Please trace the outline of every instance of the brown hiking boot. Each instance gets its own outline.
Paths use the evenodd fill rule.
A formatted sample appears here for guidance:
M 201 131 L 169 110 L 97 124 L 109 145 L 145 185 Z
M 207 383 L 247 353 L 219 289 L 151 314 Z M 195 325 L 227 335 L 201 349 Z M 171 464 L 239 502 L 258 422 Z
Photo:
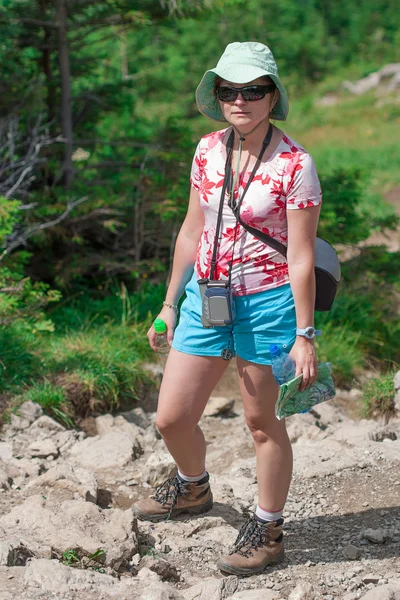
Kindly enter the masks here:
M 235 542 L 232 552 L 228 555 L 221 557 L 217 563 L 218 568 L 223 572 L 243 576 L 248 576 L 254 574 L 260 573 L 269 565 L 283 561 L 284 556 L 283 537 L 282 529 L 283 519 L 276 521 L 264 523 L 256 520 L 254 516 L 243 525 Z
M 138 519 L 142 520 L 155 522 L 169 519 L 184 513 L 195 515 L 201 514 L 210 510 L 213 506 L 213 499 L 210 487 L 208 474 L 203 479 L 196 483 L 182 482 L 178 476 L 168 479 L 157 488 L 155 494 L 147 498 L 138 501 L 131 507 L 134 514 Z

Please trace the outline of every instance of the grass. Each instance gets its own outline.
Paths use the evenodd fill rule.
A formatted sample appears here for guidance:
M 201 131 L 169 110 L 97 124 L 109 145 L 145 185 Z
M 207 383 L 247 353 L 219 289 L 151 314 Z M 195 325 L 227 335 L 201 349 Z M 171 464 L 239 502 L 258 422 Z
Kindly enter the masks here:
M 363 387 L 363 408 L 362 413 L 365 418 L 372 418 L 382 414 L 387 422 L 390 417 L 394 415 L 394 399 L 395 395 L 394 382 L 394 372 L 390 372 L 380 377 L 368 380 Z
M 11 412 L 15 412 L 22 403 L 29 400 L 40 404 L 46 413 L 68 427 L 74 426 L 74 422 L 89 415 L 112 411 L 122 407 L 130 407 L 140 400 L 152 383 L 141 367 L 142 361 L 153 356 L 145 335 L 149 324 L 149 317 L 139 323 L 132 317 L 129 323 L 121 324 L 101 319 L 86 320 L 77 312 L 77 321 L 82 324 L 70 329 L 69 325 L 60 326 L 55 333 L 34 337 L 24 336 L 18 338 L 17 333 L 4 335 L 3 355 L 12 367 L 10 377 L 2 382 L 12 396 L 8 410 L 2 419 L 9 419 Z M 20 363 L 20 356 L 27 358 L 26 363 L 22 362 L 20 374 L 14 366 Z M 86 304 L 90 306 L 90 301 L 86 297 Z
M 39 404 L 47 414 L 59 421 L 65 426 L 69 428 L 74 427 L 74 420 L 68 415 L 67 398 L 66 391 L 61 387 L 52 384 L 47 380 L 37 382 L 16 400 L 15 409 L 24 402 L 29 401 Z
M 357 376 L 361 374 L 365 360 L 364 355 L 359 346 L 359 335 L 348 327 L 344 326 L 335 328 L 332 323 L 327 323 L 323 328 L 323 336 L 315 339 L 316 350 L 319 362 L 328 362 L 332 363 L 333 369 L 333 375 L 335 383 L 338 387 L 343 387 L 347 386 L 353 382 Z

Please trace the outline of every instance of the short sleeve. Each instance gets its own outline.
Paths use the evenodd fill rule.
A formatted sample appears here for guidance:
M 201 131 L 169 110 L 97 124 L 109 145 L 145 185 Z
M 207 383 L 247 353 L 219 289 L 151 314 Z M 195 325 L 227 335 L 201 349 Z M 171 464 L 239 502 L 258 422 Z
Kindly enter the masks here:
M 201 140 L 197 147 L 193 158 L 191 171 L 190 178 L 190 182 L 193 187 L 197 190 L 199 190 L 201 186 L 206 160 L 202 154 L 201 145 Z
M 286 207 L 288 210 L 305 208 L 318 205 L 322 203 L 322 194 L 321 187 L 314 162 L 311 156 L 306 153 L 299 153 L 293 161 L 293 168 L 288 176 L 286 195 Z

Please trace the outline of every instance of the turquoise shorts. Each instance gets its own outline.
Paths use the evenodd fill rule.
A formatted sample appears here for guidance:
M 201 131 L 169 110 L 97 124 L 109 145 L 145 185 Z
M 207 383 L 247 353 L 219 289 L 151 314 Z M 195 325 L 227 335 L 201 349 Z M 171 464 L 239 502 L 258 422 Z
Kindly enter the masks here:
M 271 361 L 269 350 L 270 344 L 277 344 L 288 352 L 293 345 L 296 337 L 296 323 L 294 302 L 290 284 L 285 284 L 279 287 L 262 292 L 243 296 L 234 296 L 233 301 L 235 305 L 235 319 L 233 325 L 204 328 L 201 321 L 201 296 L 195 273 L 186 287 L 186 297 L 181 307 L 179 323 L 175 330 L 172 347 L 177 350 L 187 354 L 203 356 L 220 356 L 224 349 L 229 348 L 233 354 L 247 361 L 259 364 L 270 365 Z

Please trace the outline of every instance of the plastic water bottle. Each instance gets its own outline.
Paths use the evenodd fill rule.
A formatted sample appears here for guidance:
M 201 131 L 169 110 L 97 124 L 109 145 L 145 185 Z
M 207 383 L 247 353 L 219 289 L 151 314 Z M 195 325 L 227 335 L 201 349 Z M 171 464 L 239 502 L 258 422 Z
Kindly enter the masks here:
M 271 364 L 272 368 L 272 372 L 275 378 L 279 385 L 281 385 L 286 382 L 289 381 L 295 377 L 296 369 L 296 364 L 293 358 L 288 354 L 282 351 L 280 347 L 274 344 L 270 346 L 270 351 L 272 362 Z
M 170 346 L 167 337 L 167 325 L 161 318 L 156 318 L 153 324 L 156 334 L 155 342 L 157 354 L 158 354 L 161 363 L 164 367 L 170 350 Z

